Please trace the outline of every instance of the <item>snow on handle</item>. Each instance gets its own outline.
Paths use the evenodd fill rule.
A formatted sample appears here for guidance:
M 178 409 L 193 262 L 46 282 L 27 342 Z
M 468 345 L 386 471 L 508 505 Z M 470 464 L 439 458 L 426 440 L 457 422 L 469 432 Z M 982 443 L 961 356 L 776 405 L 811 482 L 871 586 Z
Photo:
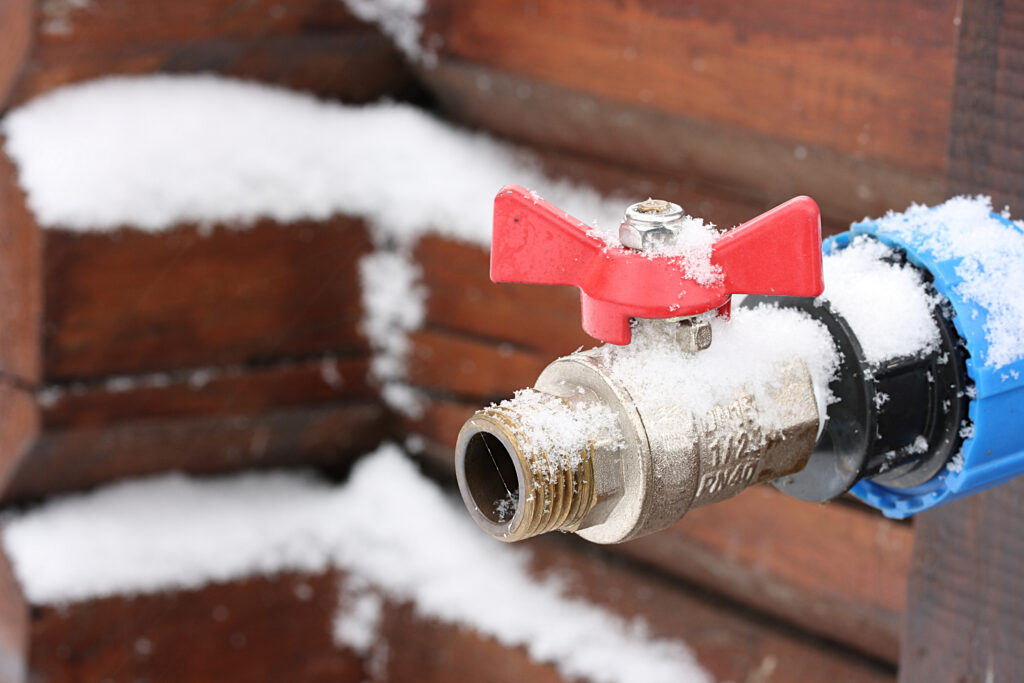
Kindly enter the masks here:
M 651 637 L 642 621 L 628 621 L 588 602 L 567 596 L 562 581 L 535 578 L 528 570 L 528 554 L 484 536 L 461 509 L 390 444 L 358 463 L 346 485 L 333 486 L 312 476 L 280 473 L 245 474 L 207 481 L 172 475 L 111 485 L 90 493 L 56 498 L 33 510 L 9 517 L 2 541 L 27 596 L 33 604 L 58 604 L 105 596 L 194 588 L 210 583 L 289 570 L 320 571 L 333 564 L 348 573 L 358 589 L 340 613 L 358 611 L 360 623 L 349 629 L 335 627 L 335 638 L 364 647 L 372 638 L 376 609 L 363 590 L 374 586 L 396 601 L 412 601 L 420 615 L 477 630 L 508 647 L 524 647 L 534 660 L 554 664 L 563 675 L 604 683 L 705 683 L 711 680 L 683 643 Z M 492 609 L 495 585 L 507 597 L 501 610 Z

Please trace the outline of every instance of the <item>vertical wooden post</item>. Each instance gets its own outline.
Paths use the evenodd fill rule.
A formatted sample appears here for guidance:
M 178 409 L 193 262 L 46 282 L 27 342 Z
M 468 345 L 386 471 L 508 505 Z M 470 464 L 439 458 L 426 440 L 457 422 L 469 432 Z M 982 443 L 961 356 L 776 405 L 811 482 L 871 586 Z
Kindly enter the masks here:
M 1024 477 L 990 491 L 924 513 L 917 518 L 900 661 L 900 680 L 908 683 L 924 681 L 992 682 L 1024 680 L 1024 543 Z M 950 193 L 991 194 L 997 210 L 1007 205 L 1018 218 L 1024 213 L 1024 74 L 1024 4 L 1000 0 L 964 0 L 961 16 L 947 178 Z
M 14 166 L 4 153 L 0 151 L 0 417 L 0 491 L 17 463 L 33 444 L 39 429 L 39 412 L 35 399 L 35 389 L 39 382 L 41 371 L 41 332 L 42 300 L 40 231 L 27 209 L 24 196 L 17 184 Z
M 1024 549 L 1024 479 L 1018 479 L 1003 486 L 924 513 L 917 519 L 900 664 L 901 682 L 946 681 L 977 683 L 1024 680 Z

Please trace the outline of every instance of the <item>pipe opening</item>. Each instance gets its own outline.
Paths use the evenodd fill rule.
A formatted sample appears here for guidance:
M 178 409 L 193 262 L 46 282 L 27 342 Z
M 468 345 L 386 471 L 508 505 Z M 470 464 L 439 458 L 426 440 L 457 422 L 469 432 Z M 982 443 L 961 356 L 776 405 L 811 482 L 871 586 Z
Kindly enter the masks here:
M 463 467 L 465 478 L 465 484 L 477 508 L 484 517 L 494 524 L 506 524 L 512 520 L 519 506 L 520 483 L 513 456 L 495 435 L 485 432 L 478 432 L 469 439 L 464 452 Z

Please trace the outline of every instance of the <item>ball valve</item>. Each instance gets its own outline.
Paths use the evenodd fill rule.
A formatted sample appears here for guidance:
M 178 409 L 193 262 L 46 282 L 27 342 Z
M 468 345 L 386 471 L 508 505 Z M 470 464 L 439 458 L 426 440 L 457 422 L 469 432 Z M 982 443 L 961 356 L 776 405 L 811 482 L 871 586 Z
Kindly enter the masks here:
M 529 390 L 477 412 L 463 427 L 456 446 L 456 471 L 463 498 L 476 523 L 498 539 L 513 541 L 553 530 L 571 531 L 597 543 L 619 542 L 666 527 L 694 508 L 725 499 L 756 483 L 769 482 L 802 500 L 825 501 L 848 491 L 897 518 L 997 483 L 1024 468 L 1021 438 L 992 424 L 1024 408 L 1023 359 L 1007 369 L 998 384 L 976 359 L 986 353 L 976 304 L 956 292 L 956 255 L 879 224 L 865 223 L 824 244 L 840 275 L 846 261 L 861 263 L 861 275 L 824 287 L 819 212 L 811 198 L 797 197 L 721 235 L 684 214 L 680 206 L 655 199 L 628 207 L 617 240 L 608 239 L 525 189 L 508 185 L 495 199 L 491 276 L 497 282 L 573 285 L 580 289 L 584 330 L 606 344 L 553 361 Z M 894 330 L 912 323 L 930 335 L 915 348 L 900 347 Z M 919 302 L 892 301 L 906 282 Z M 748 294 L 734 312 L 730 298 Z
M 822 290 L 819 208 L 807 197 L 798 197 L 721 236 L 700 225 L 687 224 L 679 206 L 651 199 L 628 208 L 619 234 L 628 247 L 611 245 L 582 223 L 520 187 L 504 187 L 495 200 L 491 274 L 493 280 L 579 286 L 584 330 L 607 345 L 558 360 L 543 372 L 534 389 L 500 405 L 479 411 L 463 428 L 457 446 L 457 475 L 468 509 L 481 526 L 500 539 L 515 540 L 555 529 L 572 530 L 596 542 L 617 542 L 664 527 L 692 508 L 731 496 L 751 484 L 798 471 L 806 462 L 820 425 L 811 375 L 798 354 L 785 354 L 757 387 L 716 377 L 714 401 L 697 404 L 668 397 L 707 382 L 714 369 L 688 367 L 728 352 L 730 339 L 710 339 L 718 318 L 728 317 L 733 293 L 817 296 Z M 670 356 L 667 368 L 652 362 L 642 369 L 646 355 L 634 332 Z M 655 388 L 660 380 L 676 374 L 686 386 Z M 649 321 L 653 329 L 633 328 L 637 320 Z M 763 394 L 772 394 L 766 407 Z

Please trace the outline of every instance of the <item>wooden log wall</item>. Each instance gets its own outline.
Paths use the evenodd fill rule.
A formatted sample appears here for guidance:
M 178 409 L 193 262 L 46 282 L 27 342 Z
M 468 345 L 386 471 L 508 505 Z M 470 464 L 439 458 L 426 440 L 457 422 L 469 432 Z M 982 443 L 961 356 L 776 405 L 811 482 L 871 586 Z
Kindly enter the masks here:
M 318 575 L 292 574 L 233 581 L 196 590 L 130 598 L 108 598 L 62 607 L 41 605 L 32 607 L 29 667 L 37 678 L 51 682 L 112 679 L 149 680 L 346 681 L 421 681 L 425 683 L 460 680 L 504 682 L 563 680 L 553 667 L 532 662 L 523 649 L 510 649 L 473 632 L 423 619 L 409 605 L 386 603 L 382 615 L 378 647 L 360 655 L 331 642 L 332 625 L 339 603 L 338 588 L 345 578 L 332 572 Z M 715 680 L 797 682 L 812 680 L 840 680 L 851 683 L 879 683 L 891 679 L 884 667 L 827 647 L 804 635 L 774 626 L 718 601 L 681 591 L 672 582 L 551 539 L 532 543 L 535 571 L 573 572 L 573 593 L 626 618 L 643 615 L 656 636 L 685 639 Z
M 369 349 L 357 327 L 361 316 L 355 263 L 370 247 L 361 223 L 344 219 L 286 226 L 264 223 L 243 231 L 224 225 L 201 231 L 192 225 L 153 235 L 131 229 L 95 234 L 39 228 L 28 212 L 10 161 L 0 154 L 0 298 L 0 401 L 5 417 L 0 433 L 0 500 L 13 501 L 90 486 L 115 478 L 175 469 L 211 473 L 255 465 L 337 464 L 376 445 L 386 432 L 386 416 L 365 377 Z M 376 29 L 353 18 L 338 0 L 239 3 L 220 0 L 79 3 L 11 0 L 0 7 L 0 111 L 60 86 L 106 75 L 203 71 L 257 79 L 352 102 L 416 96 L 417 85 L 395 46 Z
M 42 377 L 54 396 L 25 390 L 38 412 L 41 432 L 29 453 L 15 464 L 4 496 L 11 502 L 89 486 L 116 478 L 174 469 L 203 473 L 257 466 L 331 464 L 368 450 L 390 430 L 373 388 L 366 380 L 367 346 L 358 331 L 356 264 L 370 246 L 360 222 L 337 217 L 321 223 L 284 226 L 262 223 L 243 230 L 217 226 L 202 236 L 193 225 L 158 233 L 124 230 L 108 234 L 39 229 L 42 322 L 38 347 Z M 770 671 L 772 680 L 802 680 L 806 669 L 845 680 L 888 680 L 895 662 L 910 530 L 849 505 L 814 506 L 797 503 L 767 489 L 758 489 L 730 503 L 696 513 L 664 534 L 608 551 L 549 541 L 536 545 L 538 556 L 582 575 L 589 596 L 629 615 L 644 614 L 662 634 L 688 639 L 715 674 L 740 681 Z M 321 598 L 308 605 L 294 598 L 294 577 L 279 577 L 148 598 L 92 600 L 64 609 L 35 604 L 19 628 L 27 671 L 59 681 L 105 674 L 175 677 L 248 670 L 241 660 L 248 646 L 267 653 L 267 681 L 289 666 L 311 679 L 363 680 L 369 663 L 329 643 L 327 606 L 337 600 L 328 578 L 306 577 Z M 410 381 L 430 396 L 425 420 L 406 423 L 404 433 L 422 435 L 448 474 L 454 435 L 471 410 L 532 382 L 548 361 L 591 340 L 579 329 L 578 297 L 573 290 L 491 284 L 485 250 L 428 236 L 414 249 L 428 292 L 426 326 L 414 333 Z M 407 607 L 391 606 L 385 621 L 385 637 L 403 644 L 384 669 L 396 681 L 419 670 L 426 680 L 447 680 L 457 672 L 499 661 L 506 675 L 557 681 L 554 670 L 531 663 L 524 652 L 414 618 Z M 180 638 L 184 630 L 219 648 L 217 656 L 186 658 Z M 700 195 L 713 210 L 740 215 L 750 207 Z M 221 603 L 242 617 L 225 625 L 208 615 Z M 280 637 L 267 623 L 299 624 L 294 638 Z M 612 179 L 589 161 L 564 165 Z M 324 378 L 341 376 L 339 387 Z
M 28 235 L 39 262 L 34 273 L 15 269 L 22 279 L 12 291 L 41 291 L 40 300 L 13 315 L 39 317 L 9 329 L 36 333 L 5 343 L 2 352 L 9 376 L 3 385 L 7 414 L 25 418 L 5 420 L 4 474 L 3 499 L 10 501 L 90 486 L 115 478 L 178 469 L 206 474 L 245 466 L 328 465 L 369 450 L 385 436 L 386 416 L 366 378 L 369 349 L 358 328 L 361 318 L 357 262 L 371 247 L 361 222 L 343 218 L 284 226 L 265 222 L 243 230 L 219 225 L 201 233 L 192 225 L 152 234 L 127 228 L 113 233 L 84 233 L 55 229 L 40 230 L 25 209 L 19 192 L 9 190 L 17 218 L 9 235 Z M 4 263 L 19 263 L 27 250 L 13 239 L 3 255 Z M 9 189 L 15 183 L 9 163 L 4 181 Z
M 566 150 L 641 170 L 656 169 L 681 180 L 708 179 L 731 195 L 773 205 L 801 192 L 815 196 L 828 217 L 843 223 L 917 202 L 932 203 L 943 200 L 959 4 L 953 0 L 930 2 L 878 0 L 824 3 L 703 0 L 681 4 L 672 0 L 535 0 L 432 0 L 424 20 L 426 40 L 437 47 L 438 67 L 420 72 L 447 116 L 540 146 Z
M 353 101 L 371 101 L 386 95 L 408 96 L 416 87 L 398 51 L 380 32 L 352 17 L 339 0 L 262 0 L 240 3 L 230 0 L 161 0 L 139 3 L 128 0 L 105 0 L 98 2 L 7 0 L 0 7 L 0 24 L 4 40 L 0 42 L 0 111 L 59 86 L 103 76 L 160 72 L 209 72 L 254 79 Z

